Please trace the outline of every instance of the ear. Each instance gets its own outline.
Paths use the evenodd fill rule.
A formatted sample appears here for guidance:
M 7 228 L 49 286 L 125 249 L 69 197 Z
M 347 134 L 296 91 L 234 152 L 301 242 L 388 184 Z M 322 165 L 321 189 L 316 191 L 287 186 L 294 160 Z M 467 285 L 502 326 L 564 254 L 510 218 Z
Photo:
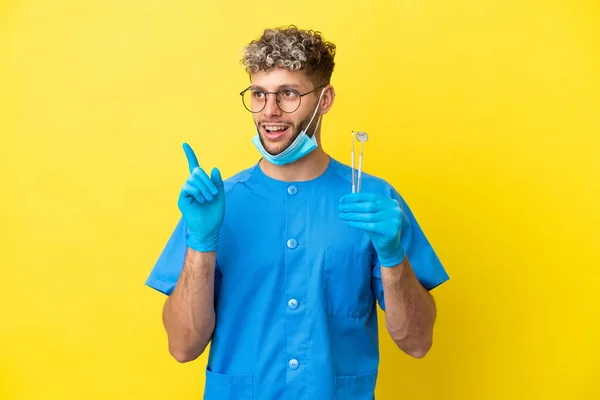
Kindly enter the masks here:
M 324 91 L 320 106 L 321 114 L 322 115 L 326 114 L 331 108 L 333 106 L 335 95 L 335 91 L 334 87 L 330 84 L 323 89 Z

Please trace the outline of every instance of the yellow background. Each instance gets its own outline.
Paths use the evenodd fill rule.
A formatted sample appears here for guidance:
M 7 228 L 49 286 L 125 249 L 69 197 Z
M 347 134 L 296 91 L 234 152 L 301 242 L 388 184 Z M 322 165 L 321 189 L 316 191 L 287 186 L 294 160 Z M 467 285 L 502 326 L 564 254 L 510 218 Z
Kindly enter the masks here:
M 188 171 L 181 143 L 188 140 L 207 169 L 217 164 L 226 177 L 255 162 L 259 156 L 250 141 L 255 130 L 237 95 L 249 82 L 239 63 L 241 47 L 268 27 L 291 23 L 321 31 L 339 47 L 333 81 L 337 94 L 335 106 L 323 123 L 324 148 L 337 159 L 349 163 L 350 130 L 369 131 L 364 170 L 387 178 L 405 196 L 452 278 L 434 292 L 439 311 L 434 347 L 423 361 L 404 355 L 382 334 L 382 359 L 377 399 L 600 399 L 599 369 L 600 167 L 600 4 L 597 0 L 327 1 L 284 2 L 4 0 L 0 3 L 0 92 L 1 176 L 0 217 L 1 236 L 0 399 L 200 399 L 207 353 L 196 362 L 180 365 L 169 356 L 160 317 L 164 297 L 143 284 L 179 216 L 175 201 Z

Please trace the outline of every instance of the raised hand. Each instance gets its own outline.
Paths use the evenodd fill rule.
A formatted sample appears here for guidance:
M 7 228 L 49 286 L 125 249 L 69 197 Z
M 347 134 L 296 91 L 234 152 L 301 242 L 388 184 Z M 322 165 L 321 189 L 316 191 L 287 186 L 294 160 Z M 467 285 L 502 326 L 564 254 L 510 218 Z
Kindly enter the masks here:
M 187 158 L 190 174 L 181 190 L 178 202 L 178 206 L 190 233 L 187 242 L 188 247 L 201 252 L 207 252 L 216 251 L 218 247 L 220 227 L 223 221 L 225 210 L 225 199 L 222 179 L 219 171 L 216 167 L 212 170 L 210 178 L 200 166 L 193 149 L 185 142 L 183 148 Z
M 372 193 L 360 193 L 347 194 L 340 199 L 339 207 L 339 217 L 347 222 L 349 226 L 366 231 L 376 251 L 381 265 L 385 267 L 392 267 L 401 263 L 404 258 L 404 251 L 400 241 L 402 217 L 402 211 L 397 200 L 390 198 L 382 197 Z

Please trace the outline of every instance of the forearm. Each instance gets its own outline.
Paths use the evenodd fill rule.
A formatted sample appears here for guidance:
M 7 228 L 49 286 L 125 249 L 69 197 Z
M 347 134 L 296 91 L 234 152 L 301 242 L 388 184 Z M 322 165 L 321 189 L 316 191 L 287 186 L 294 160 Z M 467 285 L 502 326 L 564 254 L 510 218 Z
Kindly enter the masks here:
M 392 268 L 381 267 L 381 272 L 384 291 L 386 326 L 391 336 L 400 349 L 412 356 L 418 358 L 424 357 L 432 345 L 433 328 L 436 316 L 436 309 L 434 300 L 430 293 L 423 287 L 416 277 L 407 257 L 405 257 L 403 262 Z
M 168 335 L 169 350 L 175 359 L 181 362 L 191 361 L 200 356 L 210 341 L 215 325 L 214 294 L 214 279 L 216 256 L 216 252 L 198 252 L 192 249 L 188 249 L 181 274 L 175 288 L 165 303 L 163 311 L 163 323 Z

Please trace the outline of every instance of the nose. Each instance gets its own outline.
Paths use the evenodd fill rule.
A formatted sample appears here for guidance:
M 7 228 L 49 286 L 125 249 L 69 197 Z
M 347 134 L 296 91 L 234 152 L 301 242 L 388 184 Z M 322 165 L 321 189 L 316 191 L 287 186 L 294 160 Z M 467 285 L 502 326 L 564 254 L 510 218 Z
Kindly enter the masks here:
M 270 94 L 267 94 L 265 107 L 263 111 L 266 117 L 280 116 L 282 112 L 281 110 L 277 104 L 276 99 L 276 95 L 272 93 L 268 93 Z

